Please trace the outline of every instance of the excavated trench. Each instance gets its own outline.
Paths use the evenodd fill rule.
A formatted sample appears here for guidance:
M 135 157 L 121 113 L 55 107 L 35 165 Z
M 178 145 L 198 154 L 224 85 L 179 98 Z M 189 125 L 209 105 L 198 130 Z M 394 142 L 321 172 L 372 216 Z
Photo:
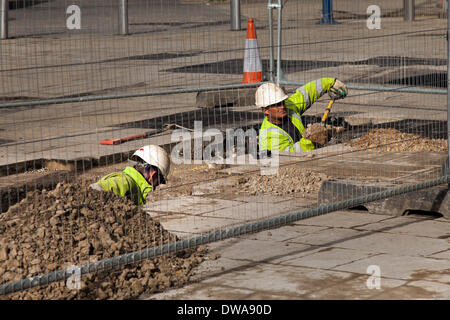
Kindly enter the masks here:
M 150 119 L 119 124 L 121 128 L 161 129 L 167 124 L 173 124 L 193 130 L 195 121 L 201 121 L 203 131 L 213 128 L 220 130 L 224 136 L 223 148 L 226 153 L 226 129 L 242 129 L 244 132 L 251 129 L 257 134 L 264 114 L 258 112 L 232 111 L 227 108 L 210 108 L 186 112 Z M 327 145 L 341 144 L 363 136 L 373 129 L 395 129 L 402 133 L 414 134 L 423 138 L 438 139 L 447 139 L 447 121 L 407 119 L 393 122 L 378 124 L 367 124 L 354 126 L 350 125 L 345 121 L 345 117 L 356 113 L 348 112 L 334 112 L 327 118 L 327 124 L 337 127 L 344 127 L 345 131 L 333 136 Z M 50 190 L 54 188 L 59 181 L 68 181 L 72 178 L 68 171 L 49 172 L 34 179 L 24 179 L 16 178 L 12 185 L 9 175 L 18 173 L 10 171 L 2 173 L 6 181 L 0 184 L 1 205 L 0 212 L 5 212 L 11 206 L 25 198 L 26 194 L 31 191 L 45 189 Z M 320 116 L 306 115 L 302 117 L 304 125 L 320 122 Z M 35 162 L 30 166 L 34 170 L 39 170 L 45 166 L 45 161 Z M 249 153 L 249 137 L 245 141 L 245 150 Z M 237 145 L 237 136 L 233 142 Z
M 212 108 L 195 110 L 157 118 L 119 124 L 119 127 L 126 128 L 162 129 L 166 123 L 176 124 L 187 129 L 194 130 L 194 121 L 201 121 L 203 130 L 214 128 L 221 130 L 230 129 L 228 128 L 246 130 L 251 128 L 258 131 L 264 115 L 259 112 L 231 111 L 226 108 Z M 447 135 L 447 121 L 433 120 L 407 119 L 385 123 L 375 124 L 351 125 L 345 120 L 346 116 L 357 114 L 357 112 L 332 112 L 326 120 L 326 124 L 339 127 L 343 127 L 347 130 L 340 134 L 340 141 L 343 142 L 356 138 L 368 133 L 372 129 L 395 129 L 403 133 L 414 134 L 418 135 L 424 138 L 437 139 L 446 139 Z M 302 115 L 302 121 L 305 126 L 322 121 L 320 116 L 306 115 Z

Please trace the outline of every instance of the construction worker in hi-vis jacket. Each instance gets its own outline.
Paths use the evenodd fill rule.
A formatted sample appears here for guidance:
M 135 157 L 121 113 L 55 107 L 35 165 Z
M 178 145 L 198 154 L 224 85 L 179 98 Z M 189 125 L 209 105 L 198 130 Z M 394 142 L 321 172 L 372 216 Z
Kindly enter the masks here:
M 259 86 L 255 94 L 255 101 L 256 107 L 260 109 L 266 115 L 261 125 L 259 133 L 259 145 L 260 151 L 269 150 L 273 150 L 299 152 L 314 150 L 316 147 L 313 142 L 302 137 L 302 134 L 305 129 L 301 120 L 301 115 L 310 108 L 312 104 L 327 92 L 333 100 L 340 99 L 346 97 L 348 92 L 346 87 L 340 80 L 333 78 L 320 78 L 296 89 L 296 92 L 290 96 L 286 95 L 283 89 L 272 83 L 265 83 Z
M 105 176 L 95 183 L 90 185 L 90 188 L 101 191 L 109 191 L 121 197 L 128 197 L 137 205 L 145 204 L 148 193 L 155 189 L 158 185 L 166 183 L 166 179 L 170 169 L 170 159 L 166 151 L 158 145 L 148 145 L 142 147 L 135 152 L 132 157 L 138 160 L 133 167 L 128 166 L 121 172 L 112 173 Z

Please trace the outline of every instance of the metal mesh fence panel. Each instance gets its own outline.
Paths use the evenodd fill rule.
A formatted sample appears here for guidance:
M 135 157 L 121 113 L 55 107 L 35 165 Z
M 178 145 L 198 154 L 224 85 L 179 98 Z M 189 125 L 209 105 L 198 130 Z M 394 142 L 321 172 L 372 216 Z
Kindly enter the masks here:
M 331 16 L 326 16 L 327 12 L 320 2 L 297 2 L 287 1 L 283 9 L 283 21 L 289 21 L 283 26 L 282 53 L 282 68 L 286 78 L 280 82 L 289 85 L 304 83 L 326 76 L 338 78 L 348 85 L 350 93 L 347 99 L 334 102 L 328 122 L 335 126 L 342 126 L 344 131 L 334 137 L 344 155 L 335 165 L 327 161 L 329 175 L 352 180 L 368 179 L 364 185 L 355 186 L 353 181 L 336 184 L 336 192 L 344 197 L 353 197 L 351 191 L 364 192 L 403 183 L 411 183 L 437 177 L 441 174 L 441 167 L 447 156 L 447 118 L 446 95 L 447 78 L 446 39 L 447 20 L 442 4 L 434 1 L 417 2 L 410 12 L 402 6 L 415 1 L 395 2 L 379 1 L 375 4 L 363 1 L 333 1 L 333 11 Z M 324 98 L 313 105 L 305 114 L 306 122 L 315 123 L 327 106 L 328 101 Z M 412 169 L 419 164 L 420 170 Z
M 400 215 L 412 210 L 433 211 L 448 215 L 443 187 L 448 181 L 443 165 L 447 157 L 447 86 L 446 11 L 435 1 L 415 1 L 413 20 L 400 2 L 333 1 L 332 15 L 328 15 L 321 1 L 240 1 L 241 30 L 232 30 L 231 1 L 162 0 L 123 1 L 8 1 L 7 39 L 0 40 L 0 169 L 1 204 L 0 225 L 0 293 L 15 298 L 130 298 L 185 283 L 207 254 L 201 244 L 259 231 L 339 209 L 364 205 L 370 212 Z M 262 153 L 260 127 L 266 115 L 255 104 L 255 89 L 261 82 L 276 81 L 290 96 L 321 77 L 332 87 L 335 77 L 348 85 L 348 97 L 334 102 L 327 118 L 327 142 L 311 151 Z M 147 173 L 137 166 L 133 154 L 144 145 L 161 145 L 173 160 L 166 184 L 155 185 L 138 207 L 127 197 L 115 197 L 112 192 L 95 191 L 89 186 L 109 174 L 125 171 L 143 183 Z M 300 117 L 304 127 L 321 121 L 329 100 L 326 88 L 320 92 L 317 82 L 309 95 L 310 105 Z M 244 58 L 256 52 L 247 27 L 250 19 L 254 22 L 262 79 L 246 82 L 246 71 L 253 72 L 258 61 L 248 67 Z

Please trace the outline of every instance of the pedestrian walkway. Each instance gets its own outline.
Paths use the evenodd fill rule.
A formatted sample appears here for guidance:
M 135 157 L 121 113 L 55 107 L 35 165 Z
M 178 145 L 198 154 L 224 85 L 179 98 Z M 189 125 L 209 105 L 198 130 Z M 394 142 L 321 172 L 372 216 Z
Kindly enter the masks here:
M 450 299 L 450 253 L 448 240 L 450 236 L 450 222 L 443 217 L 417 216 L 395 217 L 373 214 L 362 211 L 337 211 L 329 214 L 300 221 L 288 226 L 247 236 L 227 240 L 209 245 L 209 259 L 201 265 L 192 283 L 185 287 L 141 298 L 146 299 L 179 299 L 183 300 L 234 299 L 238 300 L 255 299 L 351 299 Z

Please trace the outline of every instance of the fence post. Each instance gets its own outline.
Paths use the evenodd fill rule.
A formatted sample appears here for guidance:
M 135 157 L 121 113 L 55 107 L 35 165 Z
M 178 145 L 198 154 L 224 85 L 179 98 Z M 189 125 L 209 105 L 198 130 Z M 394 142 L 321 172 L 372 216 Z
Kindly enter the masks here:
M 404 0 L 404 20 L 407 21 L 414 21 L 415 15 L 415 1 L 413 0 Z
M 271 83 L 275 81 L 274 72 L 274 49 L 273 28 L 273 8 L 272 1 L 268 0 L 268 7 L 269 13 L 268 11 L 269 23 L 269 62 L 268 79 Z
M 230 22 L 232 31 L 237 31 L 241 30 L 241 21 L 240 16 L 241 18 L 240 7 L 240 0 L 231 0 L 230 3 L 230 10 L 231 18 Z
M 119 34 L 123 35 L 127 35 L 128 33 L 128 0 L 119 0 Z
M 284 77 L 281 66 L 282 60 L 282 29 L 282 9 L 283 9 L 281 0 L 278 1 L 277 10 L 278 12 L 277 29 L 277 71 L 276 84 L 279 85 L 281 81 L 285 80 Z
M 7 39 L 8 37 L 8 18 L 9 0 L 0 0 L 0 39 Z
M 333 17 L 332 0 L 322 0 L 322 17 L 320 21 L 316 24 L 334 24 L 338 23 L 333 19 Z

